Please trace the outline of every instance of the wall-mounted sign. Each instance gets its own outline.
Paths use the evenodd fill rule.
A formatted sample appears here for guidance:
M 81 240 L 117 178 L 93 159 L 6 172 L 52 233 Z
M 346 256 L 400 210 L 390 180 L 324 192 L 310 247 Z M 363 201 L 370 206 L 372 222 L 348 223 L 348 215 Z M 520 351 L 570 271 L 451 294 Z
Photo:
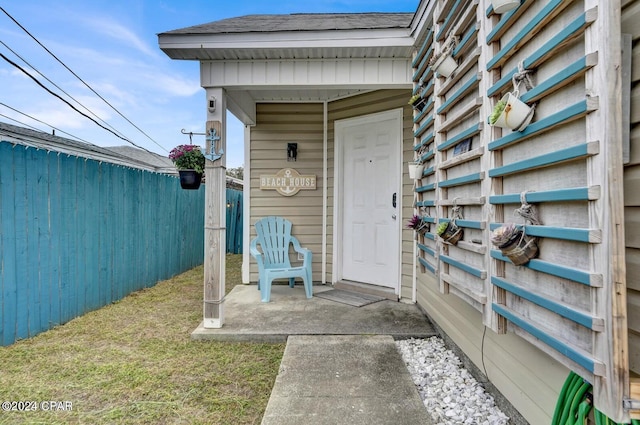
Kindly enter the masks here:
M 275 190 L 283 196 L 293 196 L 301 190 L 316 190 L 316 175 L 300 175 L 295 169 L 285 168 L 279 171 L 274 175 L 260 175 L 260 190 Z

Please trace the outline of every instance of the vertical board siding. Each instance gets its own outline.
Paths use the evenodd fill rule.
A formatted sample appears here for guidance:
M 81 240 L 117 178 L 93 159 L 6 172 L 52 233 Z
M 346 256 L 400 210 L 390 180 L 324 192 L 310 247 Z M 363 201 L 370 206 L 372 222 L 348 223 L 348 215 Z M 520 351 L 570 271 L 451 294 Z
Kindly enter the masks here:
M 119 299 L 133 292 L 203 263 L 204 189 L 196 191 L 180 190 L 178 178 L 57 153 L 0 142 L 0 340 L 3 346 L 34 335 Z
M 264 217 L 272 215 L 285 217 L 293 223 L 292 233 L 304 247 L 313 251 L 312 280 L 318 283 L 321 279 L 322 224 L 323 144 L 323 105 L 319 103 L 294 104 L 277 103 L 256 105 L 257 123 L 251 130 L 251 141 L 250 186 L 244 190 L 249 190 L 251 199 L 250 214 L 251 220 L 250 239 L 255 237 L 254 223 Z M 272 175 L 284 168 L 293 168 L 301 174 L 316 174 L 316 190 L 302 190 L 293 196 L 282 196 L 274 190 L 260 190 L 260 175 Z M 298 154 L 297 161 L 287 161 L 287 143 L 298 143 Z M 258 270 L 255 261 L 251 256 L 250 261 L 250 282 L 258 281 Z
M 630 87 L 623 87 L 623 92 L 628 89 L 631 100 L 630 123 L 630 161 L 625 165 L 624 174 L 625 224 L 627 283 L 629 341 L 630 370 L 640 376 L 640 316 L 637 311 L 640 304 L 640 243 L 640 225 L 640 198 L 638 189 L 640 185 L 640 98 L 637 94 L 640 88 L 640 30 L 638 23 L 640 16 L 640 0 L 626 1 L 622 9 L 622 33 L 631 35 L 632 43 L 631 60 L 632 66 Z

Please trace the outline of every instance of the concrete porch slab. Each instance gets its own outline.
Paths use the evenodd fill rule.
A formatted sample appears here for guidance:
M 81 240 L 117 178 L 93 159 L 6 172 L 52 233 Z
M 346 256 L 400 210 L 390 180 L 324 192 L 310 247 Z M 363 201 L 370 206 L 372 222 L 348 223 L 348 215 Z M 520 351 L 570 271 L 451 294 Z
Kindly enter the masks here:
M 271 303 L 262 303 L 257 285 L 238 285 L 226 296 L 224 304 L 224 323 L 221 329 L 204 329 L 202 322 L 190 337 L 195 340 L 241 341 L 248 342 L 286 342 L 289 335 L 388 335 L 396 339 L 415 338 L 424 338 L 437 335 L 428 319 L 415 305 L 386 300 L 360 307 L 356 307 L 316 297 L 307 300 L 302 284 L 291 288 L 286 285 L 276 285 L 272 286 Z M 332 286 L 315 285 L 314 293 L 332 289 Z

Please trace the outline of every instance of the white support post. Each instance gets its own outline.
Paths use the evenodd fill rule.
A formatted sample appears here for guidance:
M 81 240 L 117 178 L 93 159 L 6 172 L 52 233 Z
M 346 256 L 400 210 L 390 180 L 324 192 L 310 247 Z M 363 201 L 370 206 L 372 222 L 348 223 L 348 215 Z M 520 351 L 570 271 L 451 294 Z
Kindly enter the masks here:
M 224 154 L 214 161 L 207 159 L 205 167 L 206 183 L 205 188 L 204 265 L 204 302 L 203 310 L 204 314 L 203 323 L 204 328 L 221 328 L 224 323 L 225 268 L 226 240 L 226 158 Z M 212 128 L 220 139 L 214 142 L 207 136 L 207 154 L 215 151 L 224 153 L 226 149 L 226 104 L 225 93 L 222 88 L 206 89 L 207 111 L 206 134 L 210 134 Z M 211 143 L 218 144 L 212 149 Z

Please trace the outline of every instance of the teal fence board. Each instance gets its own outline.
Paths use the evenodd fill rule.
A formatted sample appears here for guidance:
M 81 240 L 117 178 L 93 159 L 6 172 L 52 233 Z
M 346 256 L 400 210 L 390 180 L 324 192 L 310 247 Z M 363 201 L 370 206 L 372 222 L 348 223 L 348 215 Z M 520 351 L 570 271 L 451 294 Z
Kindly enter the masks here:
M 243 227 L 243 192 L 238 190 L 227 188 L 226 191 L 227 207 L 226 224 L 227 228 L 226 235 L 226 253 L 238 254 L 242 253 Z
M 202 264 L 204 249 L 204 186 L 197 190 L 181 190 L 178 178 L 57 153 L 0 142 L 0 341 L 4 346 L 34 335 L 119 299 L 134 291 L 153 285 L 157 282 Z M 240 229 L 239 246 L 242 239 L 242 216 L 233 229 Z M 242 191 L 234 202 L 241 208 Z

